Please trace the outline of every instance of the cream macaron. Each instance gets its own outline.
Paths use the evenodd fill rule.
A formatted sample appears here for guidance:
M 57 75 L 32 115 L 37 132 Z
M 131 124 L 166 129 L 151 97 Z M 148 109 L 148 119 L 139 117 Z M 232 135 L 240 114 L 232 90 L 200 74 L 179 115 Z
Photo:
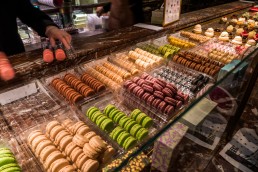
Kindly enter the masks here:
M 73 142 L 78 146 L 82 148 L 83 148 L 84 144 L 89 142 L 89 139 L 87 137 L 77 134 L 73 137 Z

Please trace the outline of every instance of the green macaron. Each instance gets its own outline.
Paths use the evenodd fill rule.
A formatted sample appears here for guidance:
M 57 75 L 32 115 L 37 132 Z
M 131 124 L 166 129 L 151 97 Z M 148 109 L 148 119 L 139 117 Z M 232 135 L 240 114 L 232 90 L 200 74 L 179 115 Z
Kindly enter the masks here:
M 14 157 L 14 155 L 9 153 L 5 154 L 0 154 L 0 158 L 7 157 Z
M 127 116 L 122 112 L 120 112 L 116 114 L 113 120 L 114 120 L 114 122 L 118 123 L 123 116 Z
M 10 149 L 6 148 L 1 148 L 0 150 L 0 154 L 13 154 Z
M 127 150 L 133 147 L 137 142 L 138 141 L 134 138 L 130 136 L 131 137 L 129 137 L 125 140 L 124 145 L 123 147 Z
M 120 111 L 118 109 L 114 109 L 109 113 L 108 117 L 112 119 L 113 121 L 114 119 L 117 113 L 118 114 Z
M 130 118 L 129 118 L 126 116 L 127 117 L 122 117 L 119 121 L 119 125 L 124 128 L 125 124 L 128 120 L 130 120 Z
M 107 117 L 103 115 L 102 115 L 98 117 L 96 121 L 96 124 L 99 126 L 101 126 L 101 124 L 106 118 L 107 120 Z
M 123 146 L 125 141 L 130 135 L 129 133 L 125 132 L 124 132 L 120 134 L 117 140 L 118 144 L 121 146 Z
M 97 119 L 99 116 L 105 116 L 99 111 L 97 111 L 93 113 L 90 118 L 95 124 Z
M 86 116 L 90 117 L 94 112 L 99 111 L 99 109 L 95 107 L 92 107 L 88 109 L 86 113 Z
M 2 172 L 17 172 L 21 171 L 20 167 L 10 167 L 8 168 L 7 168 L 1 171 Z
M 4 165 L 0 167 L 0 171 L 2 172 L 3 170 L 8 169 L 14 167 L 18 167 L 20 171 L 20 166 L 19 168 L 18 164 L 14 163 L 10 163 L 5 165 Z
M 139 113 L 136 117 L 135 121 L 139 124 L 142 125 L 143 120 L 148 116 L 144 113 Z
M 129 132 L 134 125 L 137 124 L 135 121 L 132 120 L 126 123 L 124 129 L 125 127 L 126 131 L 128 131 Z
M 144 128 L 150 128 L 153 124 L 153 120 L 149 117 L 147 115 L 146 119 L 145 117 L 141 124 Z
M 111 121 L 113 120 L 111 120 L 107 118 L 108 119 L 106 119 L 101 123 L 100 127 L 103 131 L 104 130 L 108 132 L 112 131 L 112 130 L 114 127 L 114 123 Z
M 114 105 L 110 104 L 106 106 L 104 110 L 104 112 L 108 117 L 109 115 L 109 114 L 113 109 L 117 109 L 116 108 Z
M 111 136 L 113 140 L 117 141 L 118 136 L 123 132 L 125 131 L 120 127 L 117 127 L 112 131 Z
M 146 128 L 142 128 L 139 130 L 138 131 L 136 134 L 136 138 L 139 140 L 142 140 L 148 136 L 148 130 L 144 129 Z
M 15 163 L 16 161 L 14 157 L 2 157 L 4 158 L 0 158 L 0 166 L 1 166 L 11 163 Z
M 136 137 L 137 132 L 142 128 L 142 126 L 138 124 L 136 124 L 131 128 L 130 133 L 132 136 Z
M 140 114 L 142 112 L 138 109 L 136 109 L 132 111 L 130 115 L 131 118 L 135 120 L 138 114 Z

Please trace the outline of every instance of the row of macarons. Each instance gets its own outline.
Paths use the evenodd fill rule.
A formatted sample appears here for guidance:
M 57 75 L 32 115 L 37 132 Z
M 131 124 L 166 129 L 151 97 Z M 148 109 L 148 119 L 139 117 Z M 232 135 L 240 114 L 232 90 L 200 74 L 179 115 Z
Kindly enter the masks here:
M 103 113 L 97 108 L 96 107 L 92 107 L 87 110 L 86 115 L 87 117 L 103 130 L 104 130 L 110 133 L 111 132 L 110 136 L 114 140 L 121 146 L 126 149 L 128 149 L 132 147 L 137 140 L 143 140 L 148 134 L 148 128 L 152 127 L 153 121 L 149 116 L 137 109 L 131 112 L 129 117 L 124 113 L 118 109 L 113 105 L 109 104 L 104 109 Z M 114 137 L 114 132 L 119 129 L 123 130 L 124 136 L 123 135 L 119 140 L 118 138 L 119 138 L 117 134 L 116 133 Z M 126 145 L 125 142 L 126 138 L 128 142 L 129 141 Z M 122 142 L 120 139 L 123 137 Z M 115 128 L 113 127 L 116 126 Z
M 73 171 L 77 169 L 84 171 L 96 171 L 101 163 L 107 163 L 115 153 L 114 148 L 106 143 L 103 139 L 90 129 L 84 122 L 80 121 L 76 122 L 76 123 L 69 119 L 67 119 L 60 123 L 57 121 L 53 121 L 49 122 L 46 126 L 46 131 L 45 135 L 41 130 L 35 130 L 30 133 L 27 140 L 29 145 L 36 156 L 40 161 L 44 167 L 46 169 L 54 171 L 58 170 L 63 172 L 66 171 Z
M 3 148 L 0 148 L 0 171 L 3 172 L 15 172 L 13 171 L 17 172 L 22 171 L 16 160 L 15 156 L 14 155 L 10 149 L 5 147 L 1 147 Z

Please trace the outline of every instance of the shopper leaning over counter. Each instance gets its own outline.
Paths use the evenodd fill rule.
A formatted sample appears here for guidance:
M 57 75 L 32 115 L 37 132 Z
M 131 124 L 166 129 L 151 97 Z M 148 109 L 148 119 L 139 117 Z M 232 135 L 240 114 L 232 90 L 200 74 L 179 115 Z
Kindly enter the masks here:
M 57 28 L 57 27 L 54 23 L 47 15 L 36 8 L 35 9 L 29 0 L 15 0 L 11 1 L 0 1 L 0 20 L 2 23 L 0 29 L 0 79 L 7 80 L 11 79 L 16 75 L 12 67 L 7 58 L 8 56 L 20 53 L 25 51 L 22 41 L 18 33 L 17 23 L 16 22 L 16 18 L 18 18 L 24 23 L 31 27 L 41 36 L 47 36 L 49 39 L 52 46 L 55 46 L 55 40 L 60 40 L 67 49 L 71 48 L 70 47 L 71 37 L 68 33 Z

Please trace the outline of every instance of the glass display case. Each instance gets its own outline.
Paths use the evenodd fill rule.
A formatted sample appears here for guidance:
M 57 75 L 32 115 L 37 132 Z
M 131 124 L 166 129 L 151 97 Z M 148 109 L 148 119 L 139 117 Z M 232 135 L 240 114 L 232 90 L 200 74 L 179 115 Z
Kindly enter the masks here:
M 245 10 L 196 25 L 177 32 L 168 29 L 162 36 L 158 36 L 111 53 L 99 59 L 94 59 L 85 63 L 79 63 L 64 71 L 19 84 L 0 91 L 1 133 L 0 139 L 9 146 L 11 150 L 17 158 L 17 162 L 23 171 L 41 171 L 66 169 L 85 171 L 89 170 L 96 171 L 205 171 L 228 171 L 235 168 L 244 171 L 257 171 L 257 153 L 258 149 L 256 123 L 249 123 L 245 126 L 239 125 L 239 121 L 245 105 L 257 78 L 257 61 L 256 34 L 257 28 L 250 19 L 243 19 L 247 14 Z M 249 34 L 238 29 L 243 28 L 248 30 Z M 49 156 L 55 151 L 55 155 Z

